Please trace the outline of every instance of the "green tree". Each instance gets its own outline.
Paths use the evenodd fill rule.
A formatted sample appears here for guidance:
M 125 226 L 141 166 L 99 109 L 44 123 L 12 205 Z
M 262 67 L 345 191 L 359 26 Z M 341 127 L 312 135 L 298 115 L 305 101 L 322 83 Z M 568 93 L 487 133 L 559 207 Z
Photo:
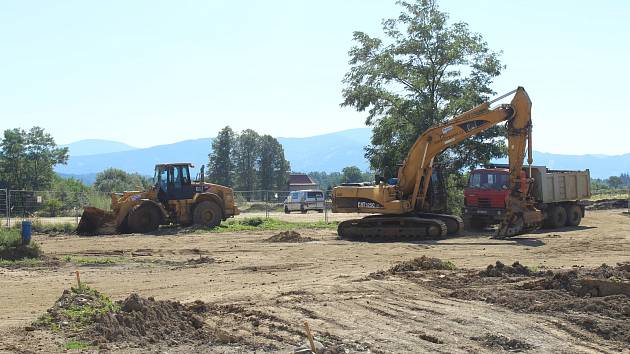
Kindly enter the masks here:
M 498 76 L 502 69 L 498 53 L 491 51 L 481 35 L 470 31 L 464 22 L 448 23 L 448 15 L 439 10 L 435 0 L 418 0 L 414 2 L 397 2 L 404 8 L 398 18 L 383 21 L 385 41 L 362 32 L 355 32 L 353 37 L 356 44 L 349 52 L 351 68 L 344 78 L 343 106 L 350 106 L 361 112 L 367 112 L 366 124 L 373 127 L 371 145 L 366 148 L 366 155 L 375 171 L 381 172 L 387 177 L 396 175 L 398 163 L 402 162 L 415 140 L 428 128 L 459 114 L 487 100 L 493 92 L 490 86 L 494 77 Z M 449 172 L 459 173 L 462 168 L 477 165 L 505 155 L 506 151 L 505 144 L 495 138 L 504 132 L 504 127 L 495 127 L 450 149 L 436 158 L 436 162 Z
M 610 187 L 614 189 L 618 189 L 622 187 L 624 184 L 622 178 L 619 176 L 612 176 L 607 179 L 607 183 Z
M 240 190 L 254 190 L 257 183 L 257 168 L 259 157 L 259 145 L 260 136 L 254 131 L 250 129 L 242 131 L 236 139 L 234 158 L 236 188 Z
M 288 175 L 291 169 L 289 161 L 285 159 L 285 156 L 283 147 L 274 137 L 275 158 L 273 162 L 273 187 L 277 190 L 282 190 L 286 189 L 288 180 Z
M 3 131 L 4 135 L 0 144 L 1 148 L 0 155 L 0 183 L 2 187 L 14 189 L 37 190 L 46 189 L 50 187 L 54 180 L 55 174 L 53 169 L 55 165 L 68 163 L 68 148 L 58 148 L 52 136 L 39 127 L 33 127 L 28 131 L 18 128 Z
M 212 152 L 208 155 L 209 159 L 208 168 L 208 176 L 211 182 L 226 186 L 232 186 L 232 178 L 234 171 L 234 167 L 233 158 L 235 142 L 235 135 L 232 129 L 228 125 L 219 132 L 217 136 L 212 142 Z
M 363 182 L 363 178 L 364 176 L 360 169 L 358 167 L 354 166 L 349 166 L 342 169 L 342 177 L 341 179 L 342 183 L 350 183 Z
M 114 168 L 109 168 L 97 174 L 93 187 L 96 191 L 105 193 L 129 191 L 134 190 L 143 190 L 149 187 L 152 183 L 150 178 L 142 176 L 136 173 L 132 173 L 130 174 L 122 170 Z

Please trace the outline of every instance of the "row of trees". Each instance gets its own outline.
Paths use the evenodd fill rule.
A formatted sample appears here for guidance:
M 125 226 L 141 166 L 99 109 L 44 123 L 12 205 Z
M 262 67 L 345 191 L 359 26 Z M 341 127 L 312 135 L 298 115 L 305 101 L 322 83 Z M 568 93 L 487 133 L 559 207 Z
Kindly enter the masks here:
M 330 173 L 324 172 L 312 172 L 308 174 L 320 187 L 329 190 L 343 183 L 367 182 L 372 181 L 376 178 L 373 173 L 361 171 L 357 166 L 349 166 L 344 168 L 343 168 L 341 172 L 334 172 Z
M 213 183 L 230 186 L 238 190 L 286 190 L 287 179 L 290 168 L 290 164 L 285 158 L 283 147 L 276 139 L 269 135 L 260 135 L 253 130 L 248 129 L 236 134 L 229 126 L 225 126 L 218 134 L 212 143 L 212 150 L 208 157 L 209 158 L 207 175 Z
M 612 176 L 606 179 L 591 179 L 591 189 L 596 190 L 619 189 L 626 188 L 630 188 L 630 174 L 626 173 L 623 173 L 618 176 Z

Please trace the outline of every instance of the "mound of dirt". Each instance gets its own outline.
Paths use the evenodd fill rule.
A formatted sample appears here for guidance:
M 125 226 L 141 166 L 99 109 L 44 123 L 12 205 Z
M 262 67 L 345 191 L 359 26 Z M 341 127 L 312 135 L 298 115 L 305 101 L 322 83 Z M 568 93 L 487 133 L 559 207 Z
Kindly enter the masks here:
M 196 258 L 188 259 L 186 263 L 195 265 L 196 264 L 210 264 L 215 262 L 216 260 L 213 258 L 206 256 L 202 256 L 198 258 Z
M 596 210 L 617 209 L 628 208 L 628 204 L 629 200 L 627 199 L 603 199 L 601 200 L 595 201 L 590 205 L 586 206 L 586 210 Z
M 626 343 L 630 342 L 630 295 L 625 294 L 630 286 L 630 263 L 622 263 L 615 266 L 603 265 L 597 268 L 576 268 L 569 270 L 537 272 L 516 262 L 511 267 L 498 262 L 481 272 L 466 270 L 455 271 L 444 277 L 434 277 L 430 283 L 445 296 L 466 300 L 482 301 L 506 307 L 518 312 L 542 313 L 572 322 L 587 331 L 598 335 L 606 339 Z M 496 338 L 491 338 L 490 343 L 494 343 Z
M 54 329 L 70 330 L 74 331 L 83 329 L 93 322 L 93 318 L 96 314 L 117 311 L 118 307 L 106 296 L 86 286 L 76 288 L 66 289 L 61 296 L 50 309 L 46 313 L 33 323 L 33 326 L 40 328 L 46 327 Z
M 86 330 L 84 338 L 90 339 L 96 342 L 113 342 L 156 343 L 161 342 L 174 343 L 208 341 L 212 338 L 209 332 L 204 330 L 204 319 L 190 309 L 178 302 L 170 301 L 157 301 L 151 297 L 144 298 L 136 294 L 131 294 L 120 304 L 120 311 L 110 311 L 97 314 L 93 320 L 93 324 Z
M 390 274 L 394 274 L 404 272 L 418 271 L 435 270 L 454 270 L 455 266 L 450 262 L 446 261 L 442 261 L 441 259 L 429 257 L 423 255 L 423 256 L 415 258 L 411 260 L 402 262 L 391 267 L 388 271 Z
M 535 274 L 527 267 L 522 265 L 517 261 L 512 264 L 512 266 L 505 266 L 502 262 L 498 261 L 493 265 L 488 265 L 486 270 L 479 272 L 479 276 L 484 277 L 494 277 L 517 276 L 530 276 Z
M 311 237 L 305 236 L 307 237 L 301 236 L 298 232 L 291 230 L 287 231 L 284 231 L 270 237 L 264 241 L 271 242 L 307 242 L 315 240 Z
M 532 345 L 526 342 L 519 340 L 515 339 L 511 339 L 502 335 L 490 334 L 488 333 L 484 335 L 479 337 L 472 337 L 471 339 L 479 342 L 483 345 L 489 348 L 498 349 L 502 349 L 506 351 L 523 351 L 532 349 L 534 347 Z

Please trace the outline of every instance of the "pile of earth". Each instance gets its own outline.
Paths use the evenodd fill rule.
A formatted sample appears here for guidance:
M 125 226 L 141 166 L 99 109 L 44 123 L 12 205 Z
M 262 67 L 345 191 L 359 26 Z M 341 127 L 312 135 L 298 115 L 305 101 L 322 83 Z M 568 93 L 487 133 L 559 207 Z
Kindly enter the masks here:
M 216 262 L 216 261 L 214 258 L 206 256 L 199 256 L 201 257 L 197 258 L 188 259 L 186 263 L 189 264 L 193 265 L 206 264 L 210 264 Z
M 430 283 L 437 291 L 445 296 L 466 300 L 482 301 L 503 306 L 518 312 L 543 313 L 562 318 L 606 339 L 626 343 L 630 343 L 630 263 L 621 263 L 614 266 L 603 265 L 596 268 L 575 268 L 568 270 L 548 271 L 535 271 L 516 262 L 510 267 L 498 262 L 481 272 L 472 270 L 452 272 L 446 276 L 432 278 Z
M 405 273 L 413 272 L 435 270 L 455 270 L 456 268 L 452 262 L 442 260 L 437 258 L 429 257 L 423 255 L 423 256 L 396 264 L 387 270 L 380 270 L 369 275 L 368 278 L 377 279 L 381 279 L 388 275 L 407 274 Z
M 34 328 L 47 328 L 60 331 L 70 337 L 86 341 L 92 344 L 123 343 L 128 345 L 141 346 L 158 343 L 167 345 L 198 344 L 222 344 L 231 342 L 231 337 L 216 328 L 211 329 L 204 326 L 204 319 L 187 306 L 175 301 L 158 301 L 150 297 L 144 298 L 136 294 L 131 294 L 124 301 L 113 302 L 107 296 L 85 286 L 65 291 L 50 310 L 33 323 Z
M 479 276 L 484 277 L 497 277 L 520 276 L 533 276 L 537 272 L 534 272 L 529 268 L 520 264 L 518 261 L 514 262 L 511 266 L 505 266 L 502 262 L 498 261 L 493 265 L 488 265 L 487 268 L 479 273 Z
M 596 201 L 586 207 L 587 210 L 599 210 L 614 209 L 629 208 L 629 199 L 605 199 Z
M 264 241 L 271 242 L 307 242 L 315 240 L 311 237 L 305 236 L 301 236 L 298 232 L 292 230 L 284 231 L 270 237 Z

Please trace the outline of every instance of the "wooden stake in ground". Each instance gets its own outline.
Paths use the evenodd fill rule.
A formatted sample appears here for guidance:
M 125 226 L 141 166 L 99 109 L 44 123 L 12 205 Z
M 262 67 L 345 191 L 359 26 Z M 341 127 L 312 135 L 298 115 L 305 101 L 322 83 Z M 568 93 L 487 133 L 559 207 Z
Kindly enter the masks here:
M 78 270 L 75 271 L 76 277 L 78 288 L 81 288 L 80 274 Z
M 305 330 L 306 330 L 307 337 L 309 341 L 310 346 L 313 353 L 316 353 L 316 348 L 314 342 L 313 337 L 311 333 L 310 328 L 307 321 L 304 321 Z

